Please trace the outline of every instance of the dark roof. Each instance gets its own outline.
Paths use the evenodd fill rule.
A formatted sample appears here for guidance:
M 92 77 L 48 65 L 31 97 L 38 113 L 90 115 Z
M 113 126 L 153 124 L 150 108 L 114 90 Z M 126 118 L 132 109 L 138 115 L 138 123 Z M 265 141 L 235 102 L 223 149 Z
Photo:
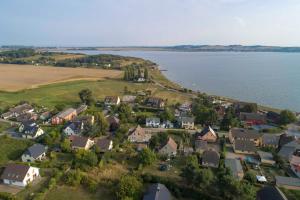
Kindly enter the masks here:
M 166 144 L 161 147 L 162 148 L 166 146 L 172 147 L 170 148 L 174 151 L 177 151 L 177 144 L 170 136 Z
M 233 158 L 226 158 L 225 161 L 225 166 L 229 168 L 231 171 L 233 176 L 236 177 L 238 176 L 238 173 L 243 172 L 243 168 L 241 164 L 240 160 Z
M 266 186 L 264 187 L 257 192 L 257 196 L 256 199 L 259 200 L 287 200 L 287 199 L 283 193 L 279 190 L 279 188 L 272 186 Z
M 180 117 L 179 120 L 180 122 L 189 123 L 194 123 L 194 118 L 192 117 Z
M 106 96 L 104 101 L 106 102 L 104 103 L 117 103 L 119 98 L 118 96 Z
M 171 194 L 166 186 L 162 184 L 158 183 L 154 184 L 152 184 L 148 189 L 143 198 L 143 200 L 170 200 L 172 199 Z
M 260 136 L 259 132 L 255 130 L 251 130 L 240 128 L 234 128 L 230 130 L 233 137 L 237 139 L 242 138 L 247 140 L 254 139 L 259 139 L 260 137 Z
M 73 121 L 75 122 L 68 122 L 66 126 L 65 127 L 65 128 L 69 127 L 71 129 L 76 133 L 79 134 L 81 132 L 82 122 L 78 121 Z
M 280 186 L 282 185 L 286 185 L 291 186 L 300 187 L 300 179 L 298 178 L 289 177 L 279 176 L 275 176 L 276 184 Z
M 107 150 L 109 147 L 111 140 L 107 138 L 100 138 L 102 139 L 98 139 L 96 143 L 96 146 L 100 148 L 100 150 Z
M 279 142 L 279 137 L 278 135 L 270 134 L 263 134 L 262 137 L 262 143 L 265 145 L 275 145 L 277 146 Z
M 200 133 L 196 133 L 196 137 L 200 137 L 198 136 L 202 137 L 208 133 L 211 132 L 217 137 L 216 133 L 215 132 L 210 126 L 206 126 Z
M 234 145 L 235 149 L 241 151 L 255 152 L 256 150 L 256 149 L 255 145 L 253 141 L 245 140 L 241 140 L 237 139 L 236 141 L 235 139 Z
M 33 145 L 27 149 L 25 153 L 24 154 L 28 155 L 34 158 L 36 158 L 40 156 L 41 154 L 46 153 L 46 147 L 43 145 L 39 144 L 35 144 Z
M 243 120 L 247 121 L 248 120 L 260 120 L 264 121 L 266 120 L 266 116 L 262 114 L 258 113 L 253 113 L 241 112 L 240 115 L 240 119 Z
M 289 135 L 285 133 L 281 135 L 280 134 L 279 143 L 279 147 L 281 147 L 288 143 L 292 142 L 292 141 L 296 140 L 295 136 L 293 136 Z
M 85 137 L 77 136 L 73 136 L 72 139 L 73 139 L 72 142 L 72 146 L 75 147 L 80 147 L 84 148 L 85 147 L 87 143 L 89 138 Z
M 207 150 L 208 147 L 207 142 L 208 141 L 200 140 L 195 140 L 195 150 L 199 149 L 202 150 Z
M 215 165 L 219 165 L 220 156 L 218 152 L 212 149 L 210 149 L 205 151 L 204 150 L 202 157 L 202 162 L 207 163 L 211 163 Z
M 1 179 L 6 179 L 14 181 L 23 181 L 30 167 L 31 166 L 26 165 L 14 164 L 8 164 L 4 170 L 1 176 Z
M 33 109 L 34 108 L 30 105 L 26 103 L 24 104 L 22 104 L 15 107 L 14 108 L 10 108 L 9 111 L 12 112 L 18 113 L 21 114 L 23 112 L 28 111 Z
M 107 119 L 108 123 L 111 124 L 119 124 L 120 122 L 120 120 L 115 116 L 108 116 Z

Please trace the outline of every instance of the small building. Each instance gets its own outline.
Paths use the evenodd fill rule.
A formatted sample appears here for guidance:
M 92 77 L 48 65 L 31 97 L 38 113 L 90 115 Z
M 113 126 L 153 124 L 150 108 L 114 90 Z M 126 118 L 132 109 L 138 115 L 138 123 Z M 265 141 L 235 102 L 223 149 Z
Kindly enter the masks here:
M 207 141 L 201 140 L 195 140 L 195 151 L 201 153 L 201 154 L 208 149 L 208 145 Z
M 238 139 L 234 141 L 233 145 L 233 149 L 235 153 L 244 154 L 255 154 L 256 152 L 256 147 L 254 142 L 249 140 L 242 140 Z
M 220 155 L 219 154 L 216 150 L 212 149 L 207 149 L 209 150 L 205 150 L 202 155 L 202 160 L 201 162 L 202 166 L 209 167 L 218 168 L 220 159 Z
M 51 115 L 51 112 L 49 111 L 45 111 L 47 112 L 43 112 L 40 116 L 39 118 L 41 119 L 39 120 L 46 121 L 49 119 L 50 119 Z
M 160 119 L 155 117 L 150 117 L 152 118 L 146 118 L 146 127 L 158 128 L 160 125 Z
M 257 175 L 256 174 L 256 179 L 258 183 L 264 183 L 262 184 L 267 183 L 267 180 L 265 176 Z
M 289 161 L 294 153 L 297 149 L 300 149 L 300 140 L 295 140 L 293 141 L 288 143 L 282 146 L 279 152 L 278 151 L 278 155 L 287 161 Z
M 148 143 L 151 138 L 152 135 L 151 134 L 147 134 L 143 128 L 138 125 L 137 127 L 129 131 L 129 133 L 128 140 L 133 143 Z
M 36 123 L 32 122 L 25 122 L 27 123 L 22 123 L 20 127 L 19 126 L 19 131 L 21 134 L 23 138 L 30 139 L 34 139 L 44 134 L 44 132 Z
M 158 183 L 150 185 L 147 191 L 144 195 L 143 200 L 172 200 L 172 198 L 171 194 L 166 186 L 162 184 Z
M 10 108 L 8 112 L 2 114 L 1 116 L 4 120 L 5 119 L 15 118 L 23 114 L 29 113 L 33 113 L 34 109 L 32 106 L 26 103 L 20 105 L 13 107 L 15 108 Z
M 109 125 L 109 130 L 112 131 L 112 132 L 117 130 L 120 126 L 120 119 L 115 116 L 111 115 L 109 116 L 106 117 L 106 118 Z
M 102 153 L 104 153 L 104 152 L 112 150 L 113 146 L 113 141 L 111 139 L 107 138 L 101 138 L 99 139 L 98 139 L 95 145 L 97 146 L 95 147 L 99 149 L 98 150 Z
M 174 128 L 174 126 L 172 122 L 168 120 L 164 121 L 163 120 L 163 124 L 162 122 L 160 126 L 162 128 L 168 129 L 170 129 Z
M 266 124 L 266 115 L 258 113 L 253 113 L 241 112 L 239 116 L 239 119 L 244 122 L 249 126 L 258 125 Z
M 87 137 L 77 136 L 74 135 L 69 137 L 71 141 L 71 148 L 74 150 L 81 149 L 88 150 L 94 145 L 94 141 L 92 140 Z
M 146 105 L 154 108 L 164 108 L 165 104 L 165 102 L 162 98 L 154 97 L 149 97 L 146 101 Z
M 202 140 L 213 143 L 216 142 L 218 137 L 216 132 L 209 126 L 205 127 L 200 133 L 196 133 L 196 140 Z
M 46 155 L 46 147 L 43 145 L 39 144 L 35 144 L 30 147 L 23 153 L 22 158 L 21 158 L 23 162 L 29 162 L 40 161 L 44 159 L 45 159 Z
M 120 98 L 117 96 L 106 96 L 104 100 L 104 105 L 107 106 L 115 106 L 120 104 Z
M 76 122 L 68 122 L 65 127 L 64 126 L 63 133 L 64 133 L 68 136 L 73 135 L 78 135 L 82 132 L 83 128 L 83 123 L 79 121 L 74 121 Z
M 275 178 L 276 186 L 281 187 L 288 189 L 295 190 L 300 190 L 300 180 L 299 178 L 287 177 L 279 176 L 275 176 Z
M 274 186 L 265 186 L 257 192 L 256 200 L 288 200 L 287 198 L 278 187 Z
M 297 176 L 298 177 L 300 178 L 300 157 L 298 156 L 293 155 L 291 158 L 290 163 L 290 167 L 292 170 Z
M 159 149 L 159 153 L 163 155 L 172 156 L 176 156 L 177 152 L 177 144 L 170 136 L 169 138 L 166 144 L 165 144 Z
M 2 179 L 4 184 L 12 185 L 21 187 L 25 187 L 26 186 L 40 176 L 39 172 L 39 168 L 33 167 L 27 165 L 15 164 L 8 164 L 5 168 L 1 176 L 1 180 Z
M 38 119 L 38 115 L 35 113 L 26 113 L 22 114 L 16 117 L 16 121 L 19 122 L 24 123 L 22 122 L 32 121 L 36 121 Z
M 297 140 L 297 139 L 296 137 L 292 135 L 288 135 L 287 133 L 284 133 L 280 135 L 279 140 L 279 147 L 280 149 L 285 145 L 293 141 Z
M 241 128 L 231 128 L 229 132 L 229 141 L 233 144 L 235 140 L 240 140 L 251 141 L 256 145 L 254 146 L 259 146 L 260 142 L 261 135 L 260 135 L 258 131 L 245 129 Z
M 278 148 L 279 140 L 279 136 L 274 134 L 263 134 L 261 138 L 261 146 L 264 147 L 269 147 Z
M 79 106 L 76 110 L 77 115 L 81 114 L 82 113 L 87 110 L 88 106 L 84 104 L 83 104 Z
M 124 97 L 123 95 L 122 102 L 125 103 L 130 104 L 135 103 L 136 97 L 137 96 L 129 95 L 125 95 Z
M 239 180 L 242 180 L 244 176 L 244 173 L 243 168 L 241 164 L 240 160 L 233 158 L 226 158 L 225 161 L 225 166 L 230 169 L 233 176 L 234 177 Z
M 257 153 L 259 156 L 259 160 L 262 164 L 273 165 L 276 163 L 273 158 L 273 157 L 272 153 L 261 151 L 257 151 Z
M 53 125 L 59 125 L 64 123 L 65 122 L 73 120 L 77 115 L 76 109 L 72 108 L 67 108 L 69 109 L 65 109 L 65 110 L 60 112 L 56 115 L 52 117 L 51 121 Z
M 179 125 L 181 128 L 189 130 L 190 129 L 194 129 L 194 118 L 192 117 L 179 117 L 178 120 Z
M 184 102 L 186 103 L 181 104 L 178 109 L 181 111 L 186 112 L 190 112 L 192 107 L 191 103 L 188 102 Z

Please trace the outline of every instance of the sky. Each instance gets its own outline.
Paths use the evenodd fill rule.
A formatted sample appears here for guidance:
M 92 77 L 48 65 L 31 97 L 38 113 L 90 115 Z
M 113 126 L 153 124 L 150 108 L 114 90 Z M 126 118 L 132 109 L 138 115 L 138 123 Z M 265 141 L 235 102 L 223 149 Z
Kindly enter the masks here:
M 190 44 L 195 45 L 211 44 L 228 45 L 234 44 L 253 45 L 300 46 L 300 0 L 25 0 L 0 0 L 0 45 L 23 45 L 46 46 L 166 46 Z

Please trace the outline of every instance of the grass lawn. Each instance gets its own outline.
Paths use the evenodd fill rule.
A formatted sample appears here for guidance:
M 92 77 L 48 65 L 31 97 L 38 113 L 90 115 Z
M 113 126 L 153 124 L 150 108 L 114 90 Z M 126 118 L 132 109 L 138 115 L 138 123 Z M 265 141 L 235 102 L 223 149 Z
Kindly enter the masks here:
M 32 143 L 31 141 L 26 140 L 13 139 L 5 136 L 1 136 L 0 139 L 0 166 L 7 163 L 7 162 L 11 160 L 15 160 L 19 159 L 22 154 Z
M 87 191 L 81 187 L 59 186 L 57 187 L 46 194 L 45 199 L 46 200 L 69 200 L 67 199 L 74 200 L 81 200 L 85 199 L 94 200 L 100 200 L 98 199 L 105 200 L 111 200 L 113 195 L 111 192 L 106 189 L 102 188 L 99 188 L 95 194 L 93 194 Z
M 11 127 L 9 123 L 0 122 L 0 133 L 5 130 Z
M 280 188 L 281 190 L 286 196 L 288 200 L 299 200 L 300 198 L 300 191 L 298 190 L 289 190 L 284 188 Z
M 0 92 L 0 109 L 10 105 L 15 104 L 23 100 L 26 100 L 32 103 L 36 103 L 45 106 L 52 107 L 58 104 L 65 104 L 70 106 L 75 104 L 79 102 L 78 92 L 84 89 L 88 88 L 92 91 L 95 98 L 100 100 L 109 95 L 118 95 L 122 97 L 125 85 L 130 91 L 145 90 L 149 89 L 153 91 L 153 95 L 169 99 L 173 98 L 171 102 L 181 101 L 180 102 L 186 101 L 190 98 L 184 94 L 178 93 L 173 92 L 164 90 L 155 85 L 151 84 L 147 84 L 131 83 L 120 80 L 116 80 L 108 79 L 110 80 L 88 81 L 76 81 L 63 83 L 59 83 L 48 85 L 43 86 L 33 89 L 29 89 L 16 92 Z

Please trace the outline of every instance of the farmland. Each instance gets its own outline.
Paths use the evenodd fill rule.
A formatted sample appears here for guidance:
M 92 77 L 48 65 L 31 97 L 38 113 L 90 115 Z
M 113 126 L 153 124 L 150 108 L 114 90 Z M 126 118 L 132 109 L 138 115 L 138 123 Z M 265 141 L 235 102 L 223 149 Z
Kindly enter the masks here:
M 72 68 L 56 67 L 52 67 L 44 66 L 40 67 L 29 65 L 16 65 L 0 64 L 0 90 L 5 91 L 16 91 L 31 88 L 35 88 L 41 85 L 70 81 L 79 80 L 102 80 L 108 78 L 118 78 L 122 75 L 122 71 L 114 70 L 91 69 L 81 68 Z

